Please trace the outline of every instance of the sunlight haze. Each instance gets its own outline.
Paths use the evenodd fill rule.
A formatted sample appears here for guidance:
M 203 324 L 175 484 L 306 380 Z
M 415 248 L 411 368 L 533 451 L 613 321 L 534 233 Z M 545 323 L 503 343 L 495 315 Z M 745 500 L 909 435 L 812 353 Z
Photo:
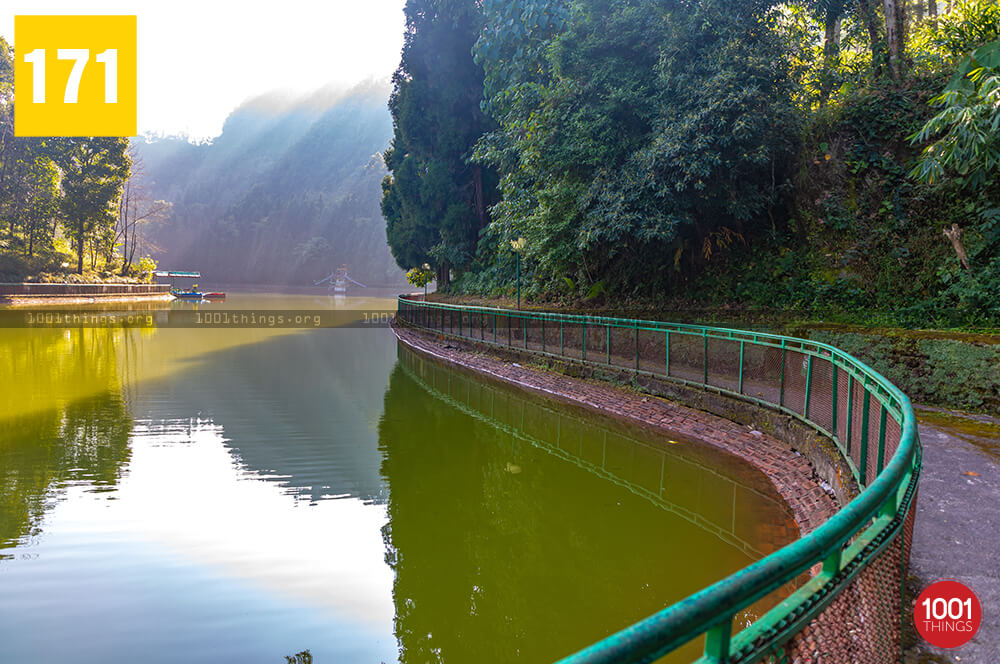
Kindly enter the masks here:
M 370 79 L 387 80 L 398 64 L 403 34 L 403 0 L 372 0 L 364 2 L 292 0 L 278 4 L 253 0 L 239 4 L 214 0 L 177 0 L 170 2 L 93 1 L 83 4 L 68 0 L 14 0 L 0 16 L 0 36 L 14 42 L 14 14 L 136 14 L 138 18 L 139 74 L 138 133 L 185 134 L 197 140 L 217 136 L 227 115 L 244 100 L 277 89 L 301 94 L 329 85 L 345 88 Z

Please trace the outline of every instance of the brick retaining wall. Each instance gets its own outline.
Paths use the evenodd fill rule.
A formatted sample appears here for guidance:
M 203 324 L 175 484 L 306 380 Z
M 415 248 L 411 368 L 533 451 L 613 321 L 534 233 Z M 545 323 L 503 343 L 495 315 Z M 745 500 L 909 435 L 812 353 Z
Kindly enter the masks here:
M 789 506 L 802 533 L 809 533 L 838 510 L 837 500 L 821 487 L 819 478 L 808 458 L 774 436 L 754 428 L 650 394 L 628 391 L 603 381 L 575 378 L 506 360 L 493 347 L 486 352 L 451 338 L 446 340 L 397 325 L 394 330 L 398 339 L 412 350 L 454 365 L 474 370 L 523 388 L 619 417 L 698 439 L 739 457 L 762 471 L 770 479 L 778 493 Z
M 86 303 L 97 301 L 166 300 L 171 298 L 169 284 L 96 283 L 88 284 L 52 283 L 0 283 L 0 304 L 5 305 L 63 304 Z

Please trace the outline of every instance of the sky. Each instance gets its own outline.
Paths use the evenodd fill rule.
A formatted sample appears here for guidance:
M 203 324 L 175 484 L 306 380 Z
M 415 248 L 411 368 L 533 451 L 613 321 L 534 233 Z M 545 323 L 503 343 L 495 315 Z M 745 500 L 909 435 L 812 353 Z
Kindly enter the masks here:
M 196 140 L 218 136 L 227 115 L 244 100 L 277 89 L 301 94 L 330 85 L 347 88 L 366 80 L 388 80 L 398 63 L 403 40 L 403 0 L 115 0 L 4 0 L 0 14 L 0 35 L 15 43 L 14 18 L 15 14 L 133 14 L 138 16 L 138 133 L 182 134 Z

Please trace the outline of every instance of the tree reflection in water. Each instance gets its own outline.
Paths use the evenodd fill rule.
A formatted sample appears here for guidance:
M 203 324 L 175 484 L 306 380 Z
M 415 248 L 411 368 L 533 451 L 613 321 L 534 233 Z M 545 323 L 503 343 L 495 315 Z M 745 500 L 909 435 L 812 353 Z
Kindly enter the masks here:
M 11 337 L 0 344 L 0 384 L 6 407 L 0 415 L 0 549 L 11 548 L 26 538 L 39 535 L 42 515 L 56 501 L 69 483 L 87 482 L 96 492 L 116 486 L 130 453 L 129 438 L 132 422 L 119 380 L 117 356 L 132 332 L 120 329 L 94 328 L 67 330 L 37 330 L 26 336 L 23 330 L 2 330 Z
M 769 523 L 789 523 L 790 516 L 764 475 L 736 460 L 697 444 L 651 445 L 642 431 L 444 367 L 403 350 L 391 378 L 379 431 L 384 458 L 382 472 L 389 484 L 389 521 L 383 529 L 387 563 L 394 568 L 395 631 L 402 663 L 553 661 L 674 602 L 756 559 L 770 547 L 762 536 Z M 697 658 L 696 644 L 678 657 Z

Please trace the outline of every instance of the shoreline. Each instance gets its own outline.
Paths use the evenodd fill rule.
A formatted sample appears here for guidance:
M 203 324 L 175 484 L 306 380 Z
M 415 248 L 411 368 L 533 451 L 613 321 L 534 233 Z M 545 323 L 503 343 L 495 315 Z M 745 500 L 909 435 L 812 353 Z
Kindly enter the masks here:
M 914 329 L 843 324 L 812 320 L 768 318 L 759 314 L 733 311 L 721 319 L 705 312 L 663 311 L 650 319 L 673 322 L 735 328 L 784 334 L 833 345 L 867 363 L 885 376 L 915 401 L 923 405 L 996 417 L 1000 417 L 1000 377 L 988 368 L 1000 365 L 1000 334 L 984 331 L 936 329 Z M 447 304 L 473 304 L 471 296 L 434 295 L 427 300 Z M 578 315 L 609 315 L 616 318 L 622 314 L 595 308 L 588 311 L 564 311 Z M 502 306 L 505 301 L 481 299 L 475 305 Z
M 583 379 L 506 360 L 496 353 L 459 348 L 456 340 L 438 341 L 432 336 L 394 324 L 392 329 L 398 341 L 412 351 L 443 363 L 486 375 L 502 382 L 606 415 L 656 429 L 662 434 L 679 434 L 715 448 L 736 457 L 764 474 L 791 511 L 802 536 L 813 530 L 840 509 L 839 501 L 822 487 L 814 466 L 788 443 L 757 429 L 657 396 L 624 390 L 607 381 Z
M 173 299 L 169 284 L 93 283 L 85 284 L 61 283 L 8 282 L 0 284 L 0 307 L 13 308 L 28 306 L 90 304 L 105 302 L 134 302 L 167 301 Z

